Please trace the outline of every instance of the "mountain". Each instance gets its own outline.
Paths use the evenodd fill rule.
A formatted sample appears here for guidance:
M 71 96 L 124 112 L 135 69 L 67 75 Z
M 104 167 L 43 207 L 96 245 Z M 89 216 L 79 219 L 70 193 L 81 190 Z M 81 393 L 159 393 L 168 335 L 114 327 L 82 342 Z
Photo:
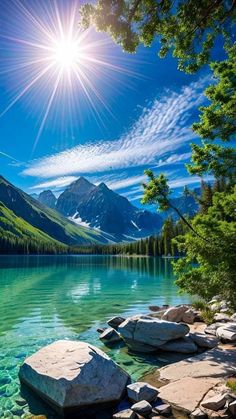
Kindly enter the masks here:
M 46 190 L 42 192 L 38 195 L 38 201 L 44 205 L 52 209 L 55 209 L 56 202 L 56 198 L 52 191 L 50 190 Z
M 180 196 L 172 199 L 171 202 L 174 206 L 178 208 L 181 213 L 186 216 L 192 217 L 197 213 L 199 209 L 199 205 L 198 204 L 192 195 L 184 195 L 184 194 Z M 178 214 L 172 209 L 169 210 L 163 213 L 163 217 L 167 218 L 168 217 L 172 217 L 174 221 L 178 220 L 179 218 Z M 200 196 L 201 192 L 201 188 L 196 188 L 192 191 L 198 196 Z
M 56 209 L 65 216 L 71 216 L 76 213 L 78 203 L 83 200 L 84 196 L 96 189 L 97 187 L 81 176 L 79 179 L 69 185 L 66 189 L 58 198 L 56 206 Z
M 128 199 L 116 193 L 110 189 L 102 182 L 97 187 L 81 176 L 80 178 L 67 187 L 66 189 L 59 197 L 56 204 L 56 209 L 65 216 L 70 218 L 75 223 L 82 225 L 86 225 L 110 234 L 115 235 L 117 240 L 121 240 L 134 239 L 151 235 L 159 232 L 162 226 L 163 222 L 162 218 L 157 214 L 145 210 L 141 210 L 131 204 Z
M 17 188 L 1 176 L 0 177 L 0 201 L 3 205 L 5 207 L 1 217 L 2 227 L 7 231 L 12 231 L 14 228 L 16 233 L 20 223 L 27 223 L 27 226 L 32 226 L 34 233 L 36 228 L 39 234 L 43 234 L 58 242 L 69 245 L 99 243 L 107 242 L 110 238 L 95 230 L 89 229 L 85 227 L 76 225 L 72 222 L 55 211 L 45 206 L 21 190 Z M 13 225 L 9 225 L 7 218 L 6 213 L 16 216 L 12 221 Z

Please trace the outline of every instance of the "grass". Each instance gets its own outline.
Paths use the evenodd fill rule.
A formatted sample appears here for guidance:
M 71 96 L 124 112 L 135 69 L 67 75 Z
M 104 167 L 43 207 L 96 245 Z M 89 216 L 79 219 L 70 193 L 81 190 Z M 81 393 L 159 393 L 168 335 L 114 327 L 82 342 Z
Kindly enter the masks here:
M 205 306 L 206 307 L 202 310 L 201 311 L 201 315 L 204 321 L 207 325 L 209 325 L 213 323 L 214 323 L 214 318 L 215 312 L 212 311 L 209 307 Z
M 228 379 L 226 383 L 226 386 L 236 394 L 236 377 L 231 377 L 233 378 Z
M 208 304 L 205 300 L 199 299 L 200 300 L 195 300 L 192 304 L 193 307 L 197 310 L 203 310 L 207 308 Z

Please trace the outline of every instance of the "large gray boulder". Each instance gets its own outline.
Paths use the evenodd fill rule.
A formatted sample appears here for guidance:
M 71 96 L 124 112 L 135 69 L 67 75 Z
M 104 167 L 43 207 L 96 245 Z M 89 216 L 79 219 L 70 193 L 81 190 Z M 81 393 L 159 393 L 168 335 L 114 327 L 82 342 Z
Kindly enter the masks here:
M 103 404 L 109 404 L 117 401 L 121 398 L 130 379 L 129 375 L 125 372 L 116 364 L 102 351 L 95 347 L 84 342 L 77 341 L 61 340 L 44 347 L 34 354 L 26 359 L 20 369 L 19 376 L 21 381 L 32 388 L 35 392 L 53 405 L 53 407 L 63 413 L 72 409 L 79 410 L 85 406 L 90 407 Z
M 170 322 L 147 316 L 137 316 L 129 318 L 119 326 L 119 331 L 126 344 L 134 350 L 141 352 L 145 351 L 145 347 L 147 347 L 147 352 L 151 352 L 157 350 L 161 346 L 168 342 L 185 336 L 189 331 L 189 325 Z
M 182 306 L 171 307 L 166 310 L 162 317 L 162 319 L 167 321 L 174 322 L 181 322 L 183 318 L 184 313 L 188 311 L 189 309 L 189 307 L 185 305 L 180 305 Z

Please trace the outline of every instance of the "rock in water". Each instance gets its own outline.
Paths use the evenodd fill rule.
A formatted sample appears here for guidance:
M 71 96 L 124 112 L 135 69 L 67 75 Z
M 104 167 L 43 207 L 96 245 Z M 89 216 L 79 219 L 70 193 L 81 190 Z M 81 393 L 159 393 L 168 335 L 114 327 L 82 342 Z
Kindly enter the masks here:
M 116 316 L 112 318 L 107 322 L 109 326 L 116 329 L 119 325 L 125 321 L 125 318 L 120 316 Z
M 142 352 L 145 351 L 145 346 L 147 346 L 149 352 L 154 351 L 167 342 L 183 337 L 189 332 L 189 327 L 185 324 L 181 324 L 170 322 L 147 316 L 137 316 L 129 318 L 119 326 L 119 331 L 122 337 L 127 344 L 129 346 L 134 350 Z
M 103 341 L 106 344 L 111 344 L 119 342 L 122 340 L 120 336 L 116 330 L 112 328 L 106 328 L 104 332 L 100 334 L 99 339 Z
M 84 342 L 64 340 L 61 340 L 44 347 L 34 354 L 26 359 L 20 369 L 19 376 L 21 381 L 30 387 L 43 398 L 47 401 L 57 410 L 62 413 L 72 410 L 79 411 L 84 407 L 91 408 L 102 404 L 106 405 L 117 401 L 121 398 L 130 379 L 129 375 L 125 372 L 116 364 L 102 351 L 95 347 Z
M 151 402 L 156 399 L 156 398 L 158 394 L 158 389 L 144 382 L 136 382 L 127 386 L 128 398 L 134 402 L 138 402 L 142 400 L 146 401 Z

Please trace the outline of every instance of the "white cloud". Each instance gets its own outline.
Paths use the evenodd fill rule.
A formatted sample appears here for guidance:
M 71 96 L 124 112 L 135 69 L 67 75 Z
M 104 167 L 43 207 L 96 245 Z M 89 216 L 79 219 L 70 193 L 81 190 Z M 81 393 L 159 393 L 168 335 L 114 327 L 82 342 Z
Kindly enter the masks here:
M 197 176 L 191 176 L 193 177 L 189 177 L 172 180 L 169 182 L 169 186 L 173 189 L 178 188 L 185 186 L 191 185 L 198 184 L 201 182 L 201 178 L 200 178 Z M 209 182 L 207 181 L 211 181 L 215 178 L 214 177 L 209 175 L 204 177 L 204 181 Z
M 66 177 L 61 177 L 56 179 L 43 182 L 31 187 L 30 189 L 37 189 L 54 188 L 62 188 L 67 186 L 76 180 L 78 178 L 75 176 L 64 176 Z
M 32 161 L 22 173 L 25 175 L 35 176 L 43 178 L 51 178 L 78 174 L 99 173 L 116 169 L 127 169 L 146 165 L 161 166 L 165 164 L 172 164 L 187 158 L 189 153 L 178 154 L 178 151 L 184 146 L 192 141 L 196 137 L 190 128 L 191 124 L 189 120 L 191 113 L 203 102 L 203 95 L 202 91 L 207 79 L 203 79 L 188 86 L 183 88 L 179 94 L 175 92 L 168 92 L 161 98 L 156 100 L 147 108 L 143 109 L 142 114 L 126 134 L 125 132 L 117 141 L 101 141 L 94 144 L 80 145 L 56 154 Z M 165 160 L 167 154 L 174 153 Z M 115 185 L 116 189 L 123 187 Z

